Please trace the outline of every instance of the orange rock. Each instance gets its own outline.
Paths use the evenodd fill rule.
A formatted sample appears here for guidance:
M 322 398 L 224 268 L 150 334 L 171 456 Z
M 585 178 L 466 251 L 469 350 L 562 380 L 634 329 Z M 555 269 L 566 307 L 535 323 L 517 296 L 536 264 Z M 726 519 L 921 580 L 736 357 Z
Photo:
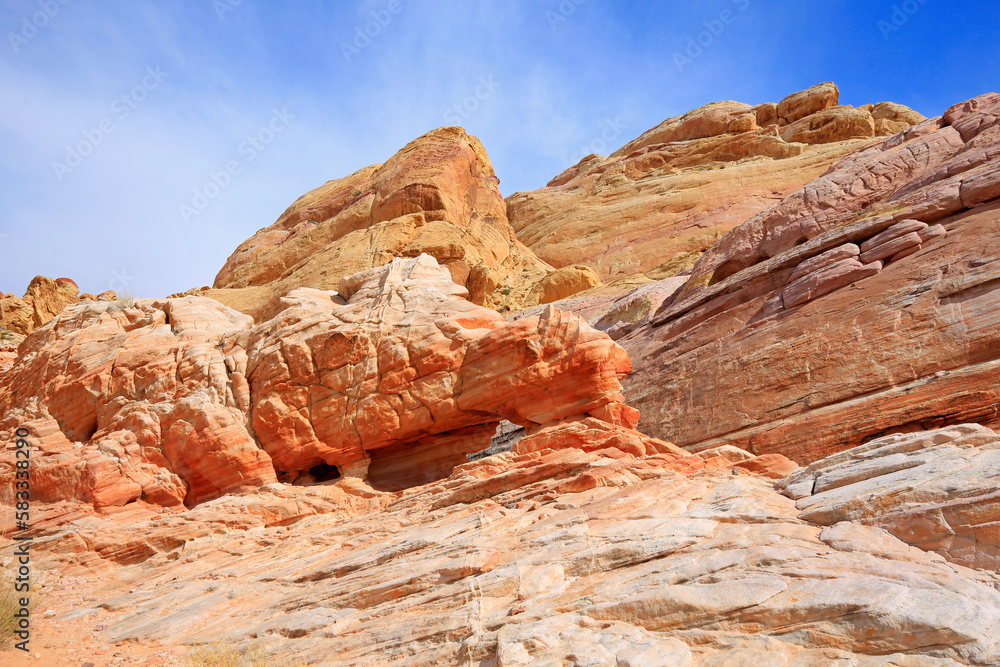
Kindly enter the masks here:
M 528 298 L 528 302 L 536 302 L 540 304 L 546 304 L 563 299 L 601 284 L 599 277 L 591 268 L 585 265 L 571 265 L 557 270 L 547 275 L 536 284 Z
M 79 290 L 75 282 L 67 278 L 53 280 L 43 276 L 36 276 L 31 282 L 22 298 L 18 298 L 11 294 L 0 296 L 0 326 L 18 334 L 26 335 L 47 322 L 63 310 L 65 306 L 76 303 L 79 299 Z
M 264 321 L 281 310 L 279 298 L 298 286 L 336 290 L 341 278 L 387 263 L 395 257 L 414 257 L 426 252 L 449 269 L 452 279 L 464 286 L 469 285 L 474 301 L 494 305 L 521 300 L 529 286 L 552 269 L 518 242 L 506 218 L 506 207 L 498 188 L 498 180 L 484 148 L 477 139 L 456 126 L 436 129 L 408 144 L 384 164 L 370 166 L 342 179 L 334 180 L 300 197 L 269 227 L 258 232 L 238 247 L 216 277 L 213 290 L 198 291 Z M 510 287 L 507 294 L 493 292 L 500 282 Z
M 591 328 L 578 317 L 549 307 L 539 316 L 508 322 L 494 311 L 469 303 L 464 289 L 430 256 L 422 255 L 344 278 L 337 293 L 297 289 L 284 298 L 285 308 L 273 320 L 256 326 L 250 337 L 248 372 L 253 430 L 279 471 L 306 471 L 317 465 L 335 466 L 349 476 L 367 477 L 382 488 L 403 487 L 447 475 L 461 456 L 486 448 L 501 418 L 532 428 L 570 418 L 591 418 L 629 432 L 639 416 L 624 404 L 619 380 L 632 369 L 626 354 L 605 335 Z
M 710 104 L 659 124 L 608 157 L 589 155 L 538 190 L 513 194 L 507 198 L 507 215 L 519 238 L 543 260 L 558 268 L 583 263 L 592 268 L 603 282 L 610 283 L 637 274 L 656 280 L 673 276 L 691 268 L 701 255 L 738 224 L 772 206 L 775 197 L 787 196 L 812 181 L 841 159 L 888 131 L 887 126 L 875 129 L 875 108 L 881 121 L 908 127 L 924 118 L 906 107 L 882 103 L 864 111 L 837 105 L 839 93 L 834 84 L 824 84 L 785 98 L 780 105 L 765 104 L 754 107 L 733 101 Z
M 833 82 L 825 82 L 808 89 L 792 94 L 782 100 L 776 107 L 777 116 L 790 124 L 810 115 L 814 114 L 828 108 L 837 106 L 839 98 L 839 90 Z
M 194 504 L 230 491 L 276 481 L 270 462 L 246 430 L 244 409 L 234 391 L 235 379 L 245 373 L 245 352 L 231 345 L 225 352 L 226 336 L 250 327 L 250 319 L 209 299 L 188 297 L 163 301 L 139 300 L 135 308 L 124 309 L 114 301 L 86 301 L 66 309 L 23 341 L 17 362 L 0 377 L 0 430 L 9 434 L 22 425 L 30 431 L 29 441 L 43 454 L 33 464 L 32 497 L 42 501 L 77 499 L 101 507 L 125 504 L 140 499 L 161 505 Z M 8 450 L 0 454 L 0 478 L 12 490 L 16 452 Z

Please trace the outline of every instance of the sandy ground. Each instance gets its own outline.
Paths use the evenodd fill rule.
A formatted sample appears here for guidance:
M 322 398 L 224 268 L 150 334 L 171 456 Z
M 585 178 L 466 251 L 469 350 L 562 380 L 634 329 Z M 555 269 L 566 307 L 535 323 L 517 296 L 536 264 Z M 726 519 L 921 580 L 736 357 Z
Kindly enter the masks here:
M 81 577 L 65 577 L 50 572 L 45 575 L 45 586 L 38 605 L 31 613 L 31 634 L 28 653 L 12 648 L 0 649 L 0 666 L 9 667 L 30 666 L 34 667 L 65 666 L 85 667 L 128 666 L 186 666 L 191 664 L 187 657 L 189 647 L 144 646 L 129 642 L 110 643 L 101 637 L 111 613 L 104 610 L 83 617 L 73 618 L 75 610 L 90 610 L 96 600 L 89 593 L 98 588 L 101 580 Z M 59 620 L 68 614 L 70 619 Z

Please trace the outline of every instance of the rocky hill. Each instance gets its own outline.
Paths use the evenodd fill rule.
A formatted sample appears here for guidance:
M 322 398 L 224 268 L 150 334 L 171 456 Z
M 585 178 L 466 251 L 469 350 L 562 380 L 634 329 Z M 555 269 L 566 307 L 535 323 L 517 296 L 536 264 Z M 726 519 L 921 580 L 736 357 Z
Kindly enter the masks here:
M 0 373 L 0 545 L 13 554 L 11 537 L 30 538 L 37 604 L 32 621 L 34 664 L 134 664 L 517 665 L 844 665 L 913 667 L 1000 664 L 1000 470 L 997 263 L 988 243 L 1000 223 L 1000 96 L 993 92 L 958 104 L 929 120 L 890 102 L 856 109 L 839 105 L 836 86 L 824 84 L 772 104 L 717 103 L 665 121 L 607 157 L 590 156 L 537 191 L 503 198 L 483 147 L 458 127 L 430 131 L 386 161 L 307 193 L 230 257 L 213 286 L 158 300 L 79 295 L 72 281 L 36 278 L 25 297 L 4 296 L 0 317 L 19 343 Z M 30 520 L 19 525 L 15 510 L 23 460 L 30 461 Z M 4 665 L 23 656 L 0 651 Z
M 554 178 L 545 188 L 507 197 L 507 215 L 520 240 L 554 268 L 583 263 L 593 268 L 603 282 L 618 281 L 642 273 L 647 281 L 682 273 L 731 229 L 817 178 L 840 158 L 925 120 L 921 115 L 901 105 L 884 102 L 857 108 L 839 104 L 839 89 L 832 83 L 824 83 L 776 102 L 753 106 L 737 102 L 717 102 L 665 121 L 606 157 L 591 155 Z

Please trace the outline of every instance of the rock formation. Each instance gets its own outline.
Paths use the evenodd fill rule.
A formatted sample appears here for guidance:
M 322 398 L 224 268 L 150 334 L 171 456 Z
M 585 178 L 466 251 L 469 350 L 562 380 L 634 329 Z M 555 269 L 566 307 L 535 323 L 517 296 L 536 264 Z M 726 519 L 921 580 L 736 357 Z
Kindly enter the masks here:
M 359 273 L 341 281 L 339 293 L 297 289 L 282 300 L 286 307 L 273 319 L 254 328 L 247 345 L 252 428 L 279 471 L 304 471 L 322 463 L 349 471 L 359 466 L 374 484 L 399 487 L 428 482 L 445 475 L 469 453 L 486 448 L 502 418 L 528 428 L 530 436 L 568 420 L 598 419 L 630 432 L 639 416 L 624 404 L 619 379 L 631 370 L 627 355 L 605 335 L 590 328 L 579 318 L 550 308 L 537 317 L 508 322 L 493 310 L 468 302 L 466 290 L 452 282 L 449 272 L 427 255 Z
M 718 103 L 663 123 L 607 159 L 591 157 L 537 193 L 510 198 L 511 219 L 528 235 L 633 205 L 624 245 L 595 260 L 606 225 L 580 243 L 538 237 L 531 244 L 556 270 L 513 237 L 488 159 L 478 141 L 454 127 L 427 133 L 388 161 L 311 191 L 234 253 L 212 289 L 161 299 L 78 298 L 69 282 L 36 278 L 25 298 L 3 297 L 3 322 L 23 322 L 25 336 L 0 364 L 0 548 L 14 549 L 8 535 L 31 538 L 32 566 L 47 573 L 32 626 L 40 664 L 80 664 L 81 650 L 131 664 L 181 664 L 196 644 L 207 664 L 260 663 L 364 665 L 624 666 L 831 665 L 915 667 L 1000 664 L 1000 444 L 997 388 L 1000 262 L 989 247 L 1000 218 L 1000 94 L 983 95 L 926 121 L 898 104 L 840 107 L 836 86 L 824 84 L 774 104 Z M 31 453 L 31 518 L 27 528 L 16 522 L 18 453 Z M 711 200 L 705 193 L 741 177 L 754 187 Z M 680 246 L 694 229 L 711 230 L 711 246 Z
M 79 289 L 75 282 L 66 277 L 53 280 L 44 276 L 36 276 L 30 283 L 24 295 L 20 299 L 11 293 L 0 295 L 0 327 L 16 334 L 25 335 L 44 324 L 61 312 L 64 307 L 80 300 Z
M 0 432 L 12 443 L 16 427 L 30 430 L 41 455 L 34 461 L 31 490 L 34 501 L 80 500 L 98 507 L 119 506 L 138 500 L 165 506 L 196 503 L 231 491 L 275 481 L 273 467 L 246 429 L 244 412 L 250 407 L 237 353 L 225 356 L 220 346 L 226 334 L 251 327 L 252 320 L 208 298 L 189 297 L 159 301 L 142 299 L 131 309 L 112 301 L 84 301 L 65 310 L 25 339 L 16 363 L 0 376 Z M 0 501 L 11 502 L 17 450 L 11 447 L 0 453 Z
M 539 316 L 509 323 L 493 310 L 468 302 L 467 294 L 431 256 L 421 255 L 343 278 L 339 293 L 300 287 L 282 299 L 283 310 L 272 319 L 253 327 L 252 319 L 203 296 L 139 301 L 130 309 L 113 302 L 84 302 L 71 307 L 26 339 L 17 362 L 0 379 L 0 430 L 11 435 L 18 426 L 31 430 L 43 454 L 36 468 L 33 496 L 41 501 L 80 500 L 98 508 L 142 501 L 165 506 L 194 505 L 222 494 L 286 479 L 351 476 L 394 491 L 443 478 L 470 453 L 486 448 L 502 418 L 529 430 L 521 446 L 559 446 L 559 440 L 596 450 L 610 442 L 638 456 L 682 451 L 633 431 L 639 413 L 625 405 L 619 380 L 632 369 L 622 348 L 575 316 L 550 308 Z M 0 454 L 0 500 L 12 500 L 16 451 Z
M 1000 95 L 989 94 L 952 107 L 943 115 L 845 157 L 821 177 L 737 227 L 702 257 L 683 286 L 648 318 L 613 334 L 631 355 L 636 371 L 626 382 L 626 396 L 644 415 L 639 428 L 693 450 L 731 443 L 759 454 L 778 451 L 803 464 L 897 429 L 923 429 L 963 422 L 998 423 L 996 382 L 998 338 L 997 259 L 983 240 L 998 233 L 1000 184 Z
M 552 270 L 519 242 L 507 221 L 505 204 L 498 189 L 499 181 L 480 142 L 457 127 L 435 129 L 407 145 L 383 164 L 370 166 L 342 179 L 334 180 L 300 197 L 270 227 L 258 231 L 232 254 L 216 278 L 213 289 L 196 292 L 217 299 L 260 320 L 268 319 L 280 310 L 279 298 L 296 287 L 336 290 L 341 278 L 384 264 L 396 257 L 414 257 L 426 252 L 448 268 L 456 284 L 469 287 L 474 303 L 495 305 L 520 302 L 529 286 Z M 507 284 L 507 294 L 494 293 L 500 282 Z
M 457 466 L 446 479 L 398 493 L 379 493 L 351 483 L 301 487 L 271 483 L 256 493 L 218 498 L 179 515 L 161 515 L 139 505 L 113 515 L 94 515 L 53 507 L 33 548 L 67 584 L 86 576 L 87 599 L 66 596 L 51 623 L 63 631 L 99 623 L 104 641 L 160 645 L 209 642 L 269 654 L 280 660 L 356 665 L 573 664 L 619 665 L 844 664 L 911 667 L 996 664 L 1000 659 L 1000 580 L 993 571 L 966 567 L 905 543 L 859 513 L 856 521 L 829 515 L 809 519 L 810 510 L 773 490 L 771 479 L 744 471 L 763 457 L 720 447 L 740 468 L 715 452 L 710 460 L 661 454 L 639 457 L 613 447 L 588 453 L 575 448 L 529 451 L 520 441 L 513 451 Z M 789 492 L 815 476 L 825 482 L 813 505 L 851 502 L 848 483 L 873 477 L 900 468 L 897 452 L 934 452 L 935 442 L 951 449 L 940 457 L 958 463 L 960 452 L 978 448 L 982 458 L 993 454 L 974 426 L 946 433 L 912 436 L 798 472 L 777 485 Z M 968 468 L 961 480 L 972 488 L 984 489 L 996 472 L 981 464 Z M 935 526 L 933 514 L 914 523 L 915 532 Z M 954 512 L 951 527 L 963 532 L 963 514 Z
M 646 274 L 653 280 L 668 277 L 691 267 L 698 258 L 734 227 L 820 176 L 832 163 L 857 150 L 923 121 L 925 117 L 901 105 L 883 103 L 856 108 L 838 104 L 839 91 L 833 83 L 825 83 L 774 103 L 753 106 L 736 102 L 717 102 L 667 120 L 608 156 L 589 155 L 539 190 L 514 194 L 507 198 L 507 215 L 519 238 L 542 259 L 557 268 L 582 263 L 594 269 L 603 282 L 616 281 L 633 274 Z

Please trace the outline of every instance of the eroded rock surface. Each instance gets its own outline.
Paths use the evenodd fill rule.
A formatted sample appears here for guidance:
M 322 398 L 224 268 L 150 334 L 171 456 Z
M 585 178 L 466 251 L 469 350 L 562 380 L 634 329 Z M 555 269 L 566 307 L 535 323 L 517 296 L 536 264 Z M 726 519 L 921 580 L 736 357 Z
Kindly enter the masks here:
M 0 428 L 13 444 L 15 427 L 28 428 L 42 456 L 35 468 L 34 497 L 45 502 L 69 499 L 116 507 L 139 500 L 165 506 L 192 505 L 244 487 L 256 487 L 276 481 L 324 482 L 342 475 L 362 479 L 382 489 L 399 489 L 443 478 L 470 453 L 485 449 L 503 418 L 528 429 L 524 443 L 544 441 L 554 447 L 570 433 L 579 446 L 592 449 L 611 441 L 640 456 L 673 447 L 633 431 L 639 414 L 625 404 L 619 380 L 632 369 L 626 353 L 609 338 L 575 315 L 547 307 L 539 316 L 508 322 L 494 310 L 470 303 L 467 293 L 433 257 L 422 255 L 346 277 L 337 292 L 300 288 L 282 299 L 278 316 L 253 327 L 252 319 L 203 296 L 139 301 L 133 309 L 108 301 L 83 302 L 68 309 L 22 342 L 19 359 L 0 378 Z M 0 480 L 14 480 L 16 450 L 11 443 L 0 457 Z M 12 484 L 0 490 L 3 501 L 12 500 Z
M 217 299 L 260 320 L 269 319 L 281 309 L 278 299 L 299 286 L 336 291 L 341 278 L 388 263 L 395 257 L 414 257 L 426 252 L 448 268 L 454 281 L 469 288 L 473 302 L 495 304 L 519 302 L 533 283 L 552 270 L 514 237 L 498 187 L 499 183 L 482 143 L 455 126 L 434 130 L 408 144 L 383 165 L 373 165 L 344 178 L 333 180 L 299 198 L 269 227 L 259 231 L 235 250 L 215 279 L 214 289 L 197 293 Z M 499 281 L 510 287 L 506 295 L 495 290 Z
M 84 301 L 68 308 L 24 339 L 16 362 L 0 376 L 0 427 L 7 445 L 0 456 L 0 500 L 12 502 L 16 454 L 14 431 L 20 427 L 30 430 L 36 447 L 32 469 L 32 498 L 37 501 L 79 500 L 101 506 L 118 506 L 139 500 L 164 506 L 196 503 L 234 490 L 275 481 L 273 466 L 246 428 L 245 413 L 249 406 L 245 374 L 246 355 L 237 350 L 222 352 L 226 335 L 249 328 L 253 321 L 209 298 L 188 297 L 159 301 L 142 299 L 131 309 L 112 301 Z
M 36 276 L 29 285 L 24 295 L 19 298 L 12 293 L 0 295 L 0 327 L 16 334 L 26 335 L 47 322 L 63 310 L 65 306 L 73 304 L 80 300 L 79 289 L 75 282 L 68 278 L 51 279 L 44 276 Z
M 576 316 L 549 307 L 538 316 L 507 323 L 496 311 L 468 302 L 466 290 L 453 282 L 447 270 L 425 255 L 415 259 L 403 260 L 344 279 L 338 293 L 296 289 L 284 299 L 285 308 L 276 318 L 255 328 L 248 343 L 253 429 L 280 471 L 303 471 L 322 462 L 346 470 L 360 465 L 378 483 L 392 484 L 393 470 L 432 475 L 421 483 L 446 473 L 467 454 L 486 448 L 502 418 L 533 430 L 562 421 L 594 417 L 631 430 L 639 416 L 625 405 L 619 380 L 632 369 L 626 354 L 607 337 Z
M 105 640 L 169 645 L 214 641 L 236 647 L 261 646 L 280 659 L 332 665 L 603 664 L 615 665 L 848 664 L 876 666 L 989 665 L 1000 661 L 1000 601 L 995 574 L 967 568 L 907 545 L 880 529 L 845 520 L 828 529 L 804 519 L 793 501 L 775 492 L 770 479 L 736 469 L 730 458 L 749 465 L 756 457 L 731 448 L 707 459 L 680 453 L 631 454 L 613 445 L 589 453 L 575 447 L 533 450 L 521 440 L 509 452 L 460 465 L 445 480 L 395 493 L 376 492 L 352 480 L 304 488 L 272 483 L 254 493 L 211 500 L 184 514 L 160 516 L 136 503 L 118 514 L 75 514 L 56 506 L 40 521 L 34 549 L 48 568 L 92 582 L 90 602 L 73 610 L 59 608 L 55 624 L 101 623 Z
M 636 370 L 626 382 L 626 395 L 644 414 L 639 428 L 693 450 L 731 443 L 758 453 L 780 452 L 804 464 L 901 427 L 922 429 L 963 422 L 997 423 L 998 303 L 997 257 L 982 241 L 999 233 L 1000 96 L 989 94 L 952 107 L 943 117 L 927 120 L 880 143 L 851 153 L 818 179 L 731 231 L 696 264 L 687 282 L 648 319 L 611 333 L 630 353 Z
M 635 274 L 647 274 L 652 279 L 668 278 L 689 268 L 728 231 L 823 174 L 832 164 L 859 148 L 871 145 L 875 137 L 891 135 L 925 119 L 904 106 L 886 103 L 858 108 L 838 106 L 839 90 L 831 82 L 791 95 L 780 103 L 754 106 L 732 101 L 711 104 L 666 121 L 606 157 L 589 155 L 538 190 L 513 194 L 507 198 L 507 215 L 519 238 L 542 259 L 557 268 L 582 263 L 592 267 L 604 283 Z
M 970 567 L 1000 571 L 1000 495 L 996 481 L 1000 474 L 1000 435 L 978 424 L 964 424 L 925 432 L 889 435 L 816 462 L 783 480 L 778 487 L 785 495 L 796 500 L 802 518 L 821 525 L 835 526 L 847 521 L 879 527 L 903 541 L 927 551 L 937 552 L 949 560 Z

